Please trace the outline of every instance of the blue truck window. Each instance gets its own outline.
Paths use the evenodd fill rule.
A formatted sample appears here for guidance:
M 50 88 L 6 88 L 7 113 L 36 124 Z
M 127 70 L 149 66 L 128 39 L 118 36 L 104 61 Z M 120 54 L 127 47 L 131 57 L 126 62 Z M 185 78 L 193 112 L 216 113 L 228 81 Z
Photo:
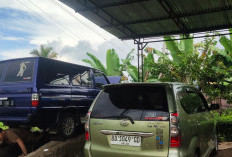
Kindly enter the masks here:
M 69 75 L 62 74 L 58 73 L 56 78 L 53 78 L 55 79 L 51 81 L 50 84 L 53 85 L 69 85 Z
M 4 82 L 31 82 L 32 80 L 34 68 L 34 61 L 32 60 L 21 60 L 17 61 L 14 61 L 9 63 L 5 78 Z
M 95 72 L 97 73 L 94 73 L 95 82 L 96 86 L 97 87 L 101 88 L 102 86 L 103 85 L 108 84 L 107 80 L 106 79 L 103 74 L 104 73 Z
M 90 72 L 88 71 L 84 71 L 81 75 L 81 85 L 84 86 L 91 87 L 92 85 L 92 80 L 90 74 Z
M 80 86 L 81 84 L 81 74 L 77 74 L 73 77 L 72 82 L 72 84 L 75 86 Z

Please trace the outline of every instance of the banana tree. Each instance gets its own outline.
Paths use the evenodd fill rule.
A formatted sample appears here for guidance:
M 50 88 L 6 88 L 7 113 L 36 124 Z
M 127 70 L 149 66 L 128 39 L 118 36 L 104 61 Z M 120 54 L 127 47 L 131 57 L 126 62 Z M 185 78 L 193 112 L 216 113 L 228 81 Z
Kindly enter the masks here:
M 230 28 L 229 31 L 230 34 L 230 38 L 227 38 L 225 35 L 221 36 L 220 40 L 219 41 L 224 48 L 224 50 L 221 50 L 219 53 L 226 58 L 226 62 L 223 63 L 227 64 L 232 65 L 232 28 Z
M 143 66 L 143 76 L 144 76 L 143 80 L 144 82 L 148 82 L 157 81 L 157 78 L 153 75 L 151 74 L 151 70 L 153 66 L 155 63 L 154 57 L 153 53 L 147 53 L 147 55 L 144 55 L 143 58 L 144 62 Z M 132 78 L 133 82 L 138 82 L 138 69 L 137 67 L 131 64 L 131 61 L 134 59 L 132 53 L 133 55 L 134 50 L 129 53 L 128 54 L 125 60 L 122 60 L 125 66 L 125 69 L 128 73 L 131 78 Z M 147 48 L 146 47 L 145 51 L 148 52 Z M 141 72 L 142 71 L 141 69 L 142 67 L 139 67 Z M 129 60 L 127 63 L 124 61 Z M 140 73 L 139 75 L 142 75 L 140 71 Z
M 156 64 L 154 64 L 153 69 L 153 73 L 160 76 L 157 78 L 160 80 L 178 81 L 183 82 L 190 84 L 192 84 L 194 80 L 193 71 L 197 69 L 192 69 L 194 59 L 193 61 L 192 57 L 196 59 L 197 55 L 195 47 L 194 49 L 193 39 L 182 39 L 185 37 L 181 36 L 181 40 L 179 41 L 175 40 L 175 38 L 171 36 L 166 36 L 164 38 L 167 49 L 168 51 L 169 49 L 169 54 L 165 54 L 155 49 L 153 49 L 153 54 L 157 55 L 159 57 Z M 168 65 L 169 66 L 161 67 L 164 65 Z M 194 67 L 197 68 L 199 67 Z
M 124 66 L 120 64 L 120 60 L 117 53 L 116 53 L 114 49 L 108 49 L 106 53 L 106 68 L 102 63 L 97 57 L 90 53 L 87 53 L 87 57 L 88 56 L 92 59 L 83 59 L 82 61 L 89 64 L 94 68 L 101 70 L 103 72 L 108 76 L 121 76 L 123 75 L 122 71 L 124 70 Z
M 170 51 L 170 54 L 172 58 L 173 62 L 180 64 L 180 63 L 188 57 L 192 56 L 194 53 L 195 52 L 194 49 L 193 39 L 184 39 L 183 40 L 184 36 L 180 36 L 181 40 L 179 41 L 175 40 L 175 38 L 171 36 L 168 36 L 164 37 L 164 38 L 167 49 Z

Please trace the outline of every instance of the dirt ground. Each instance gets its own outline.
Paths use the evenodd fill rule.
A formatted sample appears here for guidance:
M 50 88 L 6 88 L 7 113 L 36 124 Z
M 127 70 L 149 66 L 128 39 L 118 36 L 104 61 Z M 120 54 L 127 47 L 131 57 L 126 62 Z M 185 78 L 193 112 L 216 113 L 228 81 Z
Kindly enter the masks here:
M 72 139 L 70 139 L 62 142 L 56 141 L 51 142 L 43 146 L 36 151 L 28 155 L 28 157 L 57 157 L 58 154 L 61 156 L 67 156 L 69 151 L 73 152 L 70 155 L 74 157 L 83 157 L 83 149 L 85 140 L 84 138 L 84 134 L 82 134 L 77 137 L 78 138 Z M 218 154 L 213 157 L 232 157 L 232 142 L 223 142 L 219 144 L 219 149 L 217 153 Z M 73 148 L 72 149 L 68 143 L 72 143 L 71 144 Z M 65 152 L 66 149 L 66 154 L 59 152 Z M 76 150 L 75 151 L 70 151 L 72 150 Z M 47 150 L 46 152 L 43 150 Z M 53 153 L 56 152 L 58 152 L 57 153 Z M 73 155 L 74 154 L 76 155 Z
M 72 157 L 83 157 L 83 149 L 85 140 L 84 138 L 84 134 L 82 133 L 83 134 L 79 134 L 79 136 L 75 138 L 67 140 L 61 140 L 51 139 L 51 142 L 49 142 L 41 147 L 35 151 L 29 154 L 28 157 Z M 216 157 L 232 157 L 232 142 L 221 142 L 219 145 L 219 149 L 217 155 L 213 156 Z M 0 149 L 0 156 L 1 157 L 9 157 L 9 155 L 7 155 L 1 154 L 2 153 L 6 153 L 1 151 L 4 151 Z
M 214 157 L 232 157 L 232 142 L 223 142 L 219 144 L 219 150 L 216 156 Z

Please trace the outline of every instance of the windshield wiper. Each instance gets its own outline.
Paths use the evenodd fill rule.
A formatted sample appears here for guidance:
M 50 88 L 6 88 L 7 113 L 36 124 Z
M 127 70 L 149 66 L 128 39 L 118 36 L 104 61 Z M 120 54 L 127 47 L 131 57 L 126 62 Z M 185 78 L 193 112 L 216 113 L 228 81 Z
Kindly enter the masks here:
M 118 116 L 113 116 L 99 117 L 104 119 L 108 118 L 121 119 L 125 118 L 129 120 L 132 124 L 134 124 L 134 120 L 129 116 L 125 116 L 122 115 Z
M 124 118 L 128 118 L 126 119 L 130 120 L 131 123 L 134 124 L 134 120 L 129 116 L 124 116 L 129 113 L 130 109 L 128 108 L 124 110 L 120 115 L 120 117 Z

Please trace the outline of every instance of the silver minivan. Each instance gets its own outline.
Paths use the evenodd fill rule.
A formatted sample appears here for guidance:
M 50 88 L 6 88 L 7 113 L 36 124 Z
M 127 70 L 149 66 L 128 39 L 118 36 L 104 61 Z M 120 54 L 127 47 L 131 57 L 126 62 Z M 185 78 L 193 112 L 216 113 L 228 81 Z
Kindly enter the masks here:
M 209 110 L 218 109 L 219 105 L 213 104 L 209 107 L 204 97 L 200 91 L 193 87 L 182 83 L 128 83 L 122 84 L 106 85 L 93 103 L 88 113 L 85 127 L 86 131 L 86 141 L 84 153 L 86 157 L 172 157 L 208 157 L 213 151 L 217 151 L 217 146 L 216 123 L 213 115 Z

